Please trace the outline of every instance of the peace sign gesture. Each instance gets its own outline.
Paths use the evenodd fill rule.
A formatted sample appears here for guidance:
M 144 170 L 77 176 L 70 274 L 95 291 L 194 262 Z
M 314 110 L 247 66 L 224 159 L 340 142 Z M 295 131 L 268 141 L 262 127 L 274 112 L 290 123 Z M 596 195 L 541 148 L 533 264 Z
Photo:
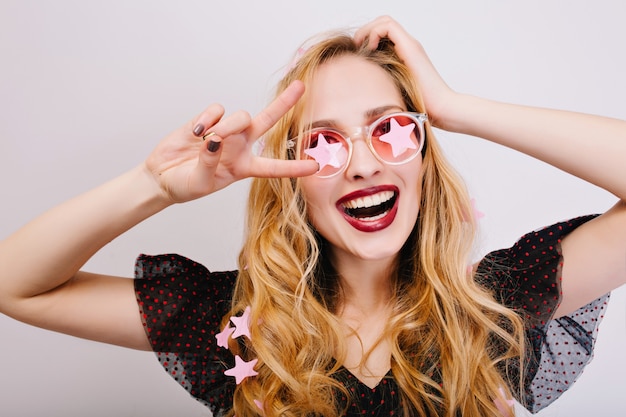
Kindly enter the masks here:
M 239 111 L 223 118 L 224 110 L 219 104 L 212 105 L 194 119 L 165 138 L 149 156 L 145 162 L 145 167 L 152 175 L 167 199 L 172 203 L 192 200 L 212 193 L 223 188 L 236 181 L 249 177 L 296 177 L 310 175 L 316 172 L 318 165 L 313 161 L 295 161 L 266 158 L 253 155 L 252 148 L 255 141 L 269 130 L 284 114 L 292 108 L 304 92 L 304 85 L 299 81 L 295 81 L 262 111 L 253 118 L 245 111 Z

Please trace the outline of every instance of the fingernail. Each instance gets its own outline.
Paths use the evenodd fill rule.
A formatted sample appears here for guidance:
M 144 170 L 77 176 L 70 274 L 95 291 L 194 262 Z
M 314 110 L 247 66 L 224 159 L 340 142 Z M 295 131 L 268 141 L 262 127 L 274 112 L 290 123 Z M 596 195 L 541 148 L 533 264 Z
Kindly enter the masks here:
M 198 124 L 194 127 L 193 132 L 193 134 L 196 136 L 201 136 L 205 128 L 204 127 L 202 124 Z
M 208 151 L 213 153 L 218 151 L 220 147 L 221 142 L 210 140 L 208 143 L 207 147 Z

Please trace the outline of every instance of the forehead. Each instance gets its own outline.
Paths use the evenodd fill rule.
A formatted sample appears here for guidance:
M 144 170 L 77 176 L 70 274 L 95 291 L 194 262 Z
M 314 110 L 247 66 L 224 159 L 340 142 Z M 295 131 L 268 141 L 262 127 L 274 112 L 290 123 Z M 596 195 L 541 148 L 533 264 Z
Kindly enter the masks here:
M 308 88 L 307 100 L 303 114 L 304 122 L 312 123 L 319 120 L 334 120 L 340 123 L 358 125 L 366 122 L 365 118 L 369 110 L 386 106 L 405 107 L 400 93 L 392 77 L 378 65 L 363 58 L 352 55 L 345 55 L 333 59 L 321 65 L 314 74 L 313 80 Z

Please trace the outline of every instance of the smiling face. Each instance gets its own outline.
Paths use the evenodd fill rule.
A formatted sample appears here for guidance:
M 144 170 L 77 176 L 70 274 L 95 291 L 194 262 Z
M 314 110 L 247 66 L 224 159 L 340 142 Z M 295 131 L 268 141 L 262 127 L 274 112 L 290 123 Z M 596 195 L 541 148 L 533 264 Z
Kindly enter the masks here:
M 353 146 L 351 160 L 344 171 L 329 178 L 310 176 L 301 180 L 311 222 L 318 232 L 330 242 L 335 260 L 339 268 L 344 260 L 352 259 L 393 261 L 415 225 L 419 208 L 422 160 L 419 156 L 402 165 L 385 164 L 375 157 L 368 146 L 365 134 L 351 136 Z M 310 122 L 314 127 L 321 124 L 352 135 L 356 128 L 367 126 L 383 115 L 407 110 L 401 96 L 392 79 L 381 67 L 362 58 L 351 55 L 345 55 L 326 62 L 318 68 L 313 84 L 308 88 L 308 99 L 303 113 L 306 123 Z

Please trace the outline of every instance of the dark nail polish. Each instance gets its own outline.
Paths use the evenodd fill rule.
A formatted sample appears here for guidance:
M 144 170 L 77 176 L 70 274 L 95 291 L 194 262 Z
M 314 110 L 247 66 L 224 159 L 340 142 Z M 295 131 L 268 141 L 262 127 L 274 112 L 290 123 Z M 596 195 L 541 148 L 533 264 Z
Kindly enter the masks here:
M 205 128 L 204 127 L 202 124 L 199 124 L 195 126 L 193 130 L 193 134 L 196 136 L 201 136 Z
M 210 140 L 208 143 L 207 147 L 208 151 L 213 153 L 218 151 L 220 147 L 221 143 L 216 141 Z

